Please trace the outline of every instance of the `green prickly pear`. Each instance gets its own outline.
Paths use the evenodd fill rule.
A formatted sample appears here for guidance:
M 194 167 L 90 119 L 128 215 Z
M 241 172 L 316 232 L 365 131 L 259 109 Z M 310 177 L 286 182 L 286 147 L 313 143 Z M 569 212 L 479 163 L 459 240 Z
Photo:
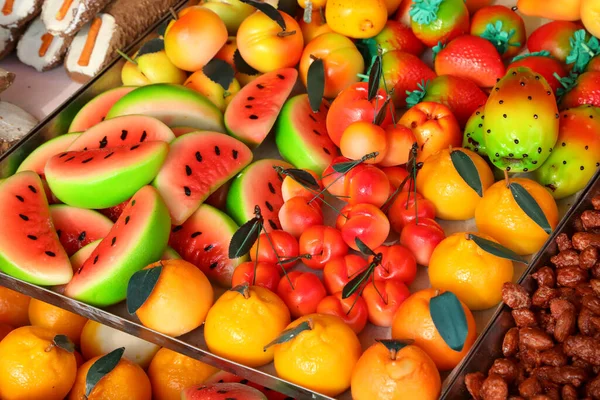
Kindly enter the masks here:
M 471 116 L 468 120 L 465 127 L 462 147 L 473 151 L 483 156 L 487 156 L 484 141 L 484 131 L 483 126 L 484 118 L 484 106 L 480 106 Z
M 550 156 L 535 173 L 536 180 L 549 189 L 555 199 L 561 199 L 569 196 L 583 189 L 594 175 L 600 164 L 600 108 L 588 105 L 562 111 L 560 122 L 560 127 L 558 139 L 556 146 Z
M 509 70 L 505 76 L 497 82 L 490 95 L 484 109 L 484 142 L 488 156 L 494 165 L 501 169 L 513 172 L 522 172 L 533 171 L 540 167 L 550 155 L 558 137 L 559 125 L 559 116 L 555 95 L 545 79 L 540 75 L 525 67 L 517 67 Z

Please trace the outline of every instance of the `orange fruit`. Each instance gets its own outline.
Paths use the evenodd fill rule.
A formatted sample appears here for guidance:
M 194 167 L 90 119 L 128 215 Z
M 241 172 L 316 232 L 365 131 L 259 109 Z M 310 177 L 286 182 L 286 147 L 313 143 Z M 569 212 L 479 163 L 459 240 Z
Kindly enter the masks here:
M 10 333 L 14 328 L 13 326 L 6 324 L 0 323 L 0 341 Z
M 477 154 L 469 150 L 460 148 L 461 149 L 443 149 L 430 156 L 424 161 L 423 166 L 417 175 L 417 191 L 433 203 L 436 209 L 436 216 L 441 219 L 448 220 L 467 220 L 474 217 L 476 208 L 482 198 L 477 192 L 466 183 L 454 166 L 451 157 L 451 152 L 459 151 L 467 155 L 475 165 L 482 185 L 483 192 L 494 183 L 493 172 L 485 160 Z
M 312 328 L 303 331 L 288 341 L 274 346 L 274 366 L 279 377 L 331 397 L 335 397 L 349 388 L 353 369 L 362 352 L 361 344 L 354 331 L 337 316 L 321 314 L 311 314 L 302 317 L 291 323 L 286 329 L 292 329 L 307 321 Z
M 148 374 L 152 388 L 153 400 L 179 400 L 183 390 L 191 386 L 204 383 L 206 379 L 218 372 L 218 369 L 202 362 L 184 355 L 162 347 L 156 354 L 152 360 L 148 369 Z
M 0 286 L 0 323 L 11 325 L 15 327 L 25 326 L 29 324 L 28 310 L 30 299 L 28 296 L 4 287 Z
M 375 36 L 383 29 L 388 18 L 388 12 L 385 0 L 356 0 L 352 1 L 340 0 L 328 0 L 325 15 L 328 24 L 333 31 L 353 39 L 370 38 Z
M 371 400 L 375 399 L 398 400 L 408 399 L 431 400 L 438 399 L 441 389 L 441 378 L 436 366 L 432 359 L 422 350 L 417 346 L 409 345 L 398 350 L 391 350 L 381 343 L 375 343 L 365 351 L 358 361 L 353 371 L 351 385 L 352 399 L 357 400 Z
M 472 240 L 467 239 L 468 232 L 460 232 L 453 234 L 440 242 L 435 248 L 431 257 L 428 270 L 430 282 L 433 288 L 452 292 L 472 310 L 484 310 L 496 305 L 501 301 L 501 290 L 504 283 L 512 280 L 514 269 L 512 261 L 493 255 L 483 250 Z M 492 237 L 481 233 L 475 233 L 479 237 L 496 242 Z
M 52 330 L 58 334 L 62 334 L 68 336 L 72 343 L 79 344 L 82 330 L 87 321 L 86 318 L 63 309 L 36 299 L 31 299 L 29 306 L 29 318 L 31 325 L 36 326 L 44 327 Z
M 152 400 L 151 384 L 144 370 L 136 364 L 124 358 L 122 358 L 112 371 L 102 377 L 93 389 L 89 396 L 85 397 L 86 381 L 87 374 L 91 366 L 102 356 L 98 356 L 91 359 L 84 363 L 78 370 L 75 382 L 69 395 L 68 400 L 148 400 Z
M 532 254 L 538 251 L 550 236 L 530 218 L 520 207 L 515 200 L 510 189 L 505 181 L 499 181 L 488 188 L 475 211 L 475 221 L 479 232 L 486 234 L 496 239 L 499 243 L 520 255 Z M 536 201 L 544 213 L 553 230 L 558 223 L 559 218 L 557 205 L 551 194 L 540 184 L 532 180 L 524 178 L 511 178 L 509 182 L 520 184 Z
M 162 265 L 162 271 L 158 280 L 149 297 L 137 311 L 136 314 L 144 326 L 170 336 L 179 336 L 194 330 L 204 322 L 209 309 L 213 303 L 213 289 L 207 277 L 195 265 L 183 260 L 166 260 L 150 265 L 146 269 Z
M 206 343 L 211 352 L 247 366 L 254 367 L 265 365 L 273 360 L 274 352 L 272 347 L 265 351 L 264 347 L 277 337 L 290 322 L 290 313 L 288 308 L 282 300 L 273 292 L 265 288 L 257 286 L 246 287 L 239 290 L 230 290 L 224 293 L 215 303 L 208 314 L 204 329 L 204 335 Z
M 325 14 L 320 10 L 313 10 L 311 16 L 311 23 L 306 23 L 301 17 L 298 22 L 303 35 L 304 43 L 307 44 L 312 40 L 322 34 L 332 32 L 331 28 L 329 26 L 325 20 Z
M 435 363 L 439 370 L 447 371 L 455 367 L 461 361 L 471 348 L 477 336 L 475 321 L 469 309 L 463 304 L 468 326 L 468 334 L 463 349 L 459 352 L 450 348 L 437 330 L 430 315 L 430 301 L 439 291 L 432 288 L 428 288 L 416 292 L 403 302 L 395 315 L 392 325 L 392 338 L 399 340 L 414 339 L 414 344 L 425 351 Z
M 66 397 L 74 382 L 77 371 L 75 355 L 53 344 L 56 333 L 49 329 L 41 327 L 25 326 L 16 329 L 9 333 L 0 343 L 0 398 L 4 400 L 61 400 Z

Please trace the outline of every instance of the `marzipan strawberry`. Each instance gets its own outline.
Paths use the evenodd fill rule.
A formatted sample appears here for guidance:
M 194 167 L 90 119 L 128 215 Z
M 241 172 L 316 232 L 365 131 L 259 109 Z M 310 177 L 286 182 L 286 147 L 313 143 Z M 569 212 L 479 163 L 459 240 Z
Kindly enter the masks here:
M 428 47 L 433 47 L 439 42 L 445 43 L 469 31 L 469 13 L 464 0 L 413 0 L 409 13 L 411 17 L 411 26 L 416 36 Z
M 482 8 L 472 16 L 470 33 L 473 35 L 483 37 L 492 43 L 497 49 L 504 59 L 508 59 L 517 55 L 526 44 L 526 33 L 524 21 L 518 14 L 509 8 L 501 5 L 497 5 Z

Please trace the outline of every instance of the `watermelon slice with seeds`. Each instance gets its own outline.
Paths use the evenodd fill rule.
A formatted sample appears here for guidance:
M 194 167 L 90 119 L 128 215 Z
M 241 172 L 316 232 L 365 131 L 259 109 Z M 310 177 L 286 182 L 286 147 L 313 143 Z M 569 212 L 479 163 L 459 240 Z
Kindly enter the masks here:
M 46 179 L 53 194 L 62 202 L 75 207 L 97 209 L 112 207 L 128 199 L 139 189 L 153 180 L 167 156 L 169 145 L 164 142 L 154 141 L 120 147 L 66 152 L 52 157 L 48 162 L 45 168 Z
M 56 155 L 66 151 L 69 146 L 80 136 L 80 133 L 69 133 L 67 134 L 63 134 L 44 143 L 38 147 L 25 158 L 17 170 L 17 172 L 26 171 L 34 171 L 44 179 L 44 169 L 46 164 L 49 159 Z
M 175 137 L 170 128 L 158 119 L 141 115 L 128 115 L 104 121 L 88 129 L 82 134 L 69 146 L 68 151 L 77 151 L 117 147 L 142 143 L 152 141 L 158 141 L 171 142 Z
M 96 211 L 64 205 L 51 205 L 50 210 L 53 223 L 61 243 L 70 257 L 83 247 L 92 242 L 105 237 L 113 226 L 113 222 L 103 215 Z
M 136 87 L 130 86 L 122 86 L 104 92 L 98 95 L 83 106 L 73 119 L 67 132 L 82 132 L 94 126 L 104 120 L 109 111 L 115 103 L 128 93 L 136 89 Z
M 224 114 L 225 124 L 228 133 L 252 147 L 256 147 L 264 141 L 273 126 L 282 107 L 296 84 L 298 73 L 295 68 L 283 68 L 260 76 L 242 88 L 229 104 Z
M 52 223 L 48 202 L 40 178 L 34 171 L 24 171 L 16 174 L 3 181 L 0 187 L 0 214 L 2 219 L 0 233 L 0 271 L 19 279 L 35 284 L 47 286 L 65 284 L 72 278 L 72 270 L 67 253 L 62 246 Z
M 186 221 L 211 194 L 251 162 L 253 156 L 251 150 L 241 142 L 236 139 L 222 133 L 205 131 L 189 133 L 181 136 L 172 142 L 170 152 L 163 166 L 156 177 L 154 184 L 167 204 L 174 224 L 179 225 Z
M 151 186 L 143 186 L 132 198 L 124 210 L 121 216 L 111 229 L 109 233 L 92 252 L 89 257 L 78 270 L 65 288 L 65 295 L 88 304 L 101 307 L 115 304 L 125 299 L 128 282 L 133 274 L 150 264 L 159 260 L 167 245 L 170 232 L 171 223 L 167 207 L 155 188 Z

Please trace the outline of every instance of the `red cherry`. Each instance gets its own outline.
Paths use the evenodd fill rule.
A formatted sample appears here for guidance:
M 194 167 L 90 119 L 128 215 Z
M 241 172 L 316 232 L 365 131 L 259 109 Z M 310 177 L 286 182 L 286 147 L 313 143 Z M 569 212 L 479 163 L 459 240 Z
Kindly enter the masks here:
M 415 220 L 417 216 L 419 220 L 427 218 L 431 219 L 435 219 L 435 207 L 432 201 L 425 199 L 421 194 L 417 193 L 415 198 L 415 192 L 400 192 L 395 198 L 387 211 L 387 215 L 391 226 L 395 232 L 400 233 L 405 225 Z
M 287 232 L 280 230 L 274 230 L 268 233 L 268 238 L 264 232 L 259 237 L 257 241 L 252 247 L 249 253 L 251 261 L 254 261 L 257 256 L 257 261 L 274 264 L 278 264 L 278 260 L 285 260 L 281 263 L 286 270 L 292 267 L 298 262 L 297 258 L 299 254 L 298 242 L 292 235 Z
M 395 313 L 403 302 L 410 296 L 410 292 L 407 286 L 402 282 L 398 280 L 378 280 L 371 282 L 365 286 L 362 296 L 364 298 L 367 305 L 369 321 L 375 325 L 385 327 L 391 327 Z
M 342 257 L 333 259 L 326 264 L 323 271 L 323 280 L 328 293 L 333 294 L 342 291 L 344 286 L 353 278 L 358 274 L 366 269 L 368 265 L 366 259 L 354 254 L 349 254 Z
M 388 220 L 384 213 L 374 205 L 361 203 L 362 204 L 348 205 L 343 208 L 336 221 L 336 226 L 341 232 L 344 240 L 351 249 L 358 250 L 356 243 L 356 238 L 358 238 L 372 249 L 378 247 L 387 239 L 390 229 L 390 225 Z
M 316 225 L 321 225 L 324 223 L 322 210 L 316 201 L 314 201 L 309 204 L 310 199 L 302 196 L 297 196 L 290 199 L 283 204 L 278 215 L 283 230 L 289 233 L 296 238 L 299 238 L 302 233 L 303 232 L 310 227 Z
M 368 318 L 368 311 L 366 301 L 356 293 L 346 299 L 342 299 L 342 293 L 338 292 L 333 295 L 329 295 L 321 300 L 317 307 L 317 313 L 333 315 L 337 316 L 344 321 L 347 325 L 351 327 L 356 334 L 358 334 L 365 328 Z
M 381 207 L 385 203 L 389 196 L 390 192 L 390 183 L 386 174 L 375 166 L 368 164 L 360 168 L 356 167 L 348 172 L 346 179 L 347 184 L 345 201 L 351 205 L 363 203 L 373 204 L 377 207 Z
M 234 271 L 232 279 L 232 287 L 244 284 L 260 286 L 264 287 L 274 292 L 276 292 L 281 276 L 280 274 L 281 268 L 274 264 L 263 262 L 258 262 L 256 266 L 256 278 L 253 283 L 255 266 L 253 261 L 248 262 L 245 262 L 239 265 Z
M 388 246 L 384 245 L 374 249 L 374 253 L 382 253 L 382 262 L 374 269 L 374 280 L 399 280 L 409 286 L 415 279 L 417 272 L 417 262 L 415 257 L 409 249 L 401 245 L 397 244 Z M 369 259 L 369 263 L 373 261 L 373 255 Z
M 305 230 L 300 237 L 299 242 L 299 250 L 300 254 L 310 254 L 312 258 L 304 260 L 304 264 L 309 267 L 315 269 L 323 269 L 330 260 L 344 256 L 348 253 L 349 249 L 343 239 L 340 231 L 332 227 L 321 225 L 315 225 Z
M 409 222 L 402 230 L 400 237 L 400 243 L 412 251 L 419 265 L 428 266 L 431 255 L 436 246 L 445 238 L 445 234 L 441 226 L 435 220 L 427 218 L 419 218 L 418 222 L 414 221 Z
M 283 300 L 290 310 L 291 315 L 296 318 L 316 312 L 317 307 L 319 303 L 327 294 L 324 285 L 315 273 L 307 272 L 293 271 L 282 277 L 277 288 L 277 295 Z

